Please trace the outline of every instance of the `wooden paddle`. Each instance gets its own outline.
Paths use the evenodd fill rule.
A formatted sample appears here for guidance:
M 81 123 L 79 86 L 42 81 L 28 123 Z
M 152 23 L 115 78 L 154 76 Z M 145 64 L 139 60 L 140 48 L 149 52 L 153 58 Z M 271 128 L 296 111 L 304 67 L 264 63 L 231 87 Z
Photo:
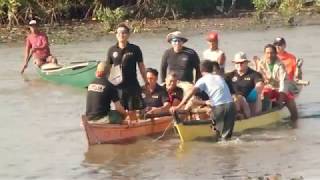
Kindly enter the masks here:
M 30 53 L 28 57 L 27 58 L 26 64 L 24 65 L 20 72 L 22 74 L 23 74 L 28 65 L 29 62 L 31 58 L 33 53 Z

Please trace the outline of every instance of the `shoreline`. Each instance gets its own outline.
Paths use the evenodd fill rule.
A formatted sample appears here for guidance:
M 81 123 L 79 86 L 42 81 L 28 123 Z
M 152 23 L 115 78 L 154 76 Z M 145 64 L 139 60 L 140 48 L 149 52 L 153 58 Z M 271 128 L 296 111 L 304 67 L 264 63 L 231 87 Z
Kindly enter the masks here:
M 240 31 L 261 30 L 265 30 L 270 28 L 291 27 L 314 25 L 320 25 L 320 14 L 312 10 L 308 10 L 300 14 L 291 19 L 287 19 L 274 12 L 265 12 L 259 22 L 253 12 L 246 12 L 240 13 L 235 17 L 206 17 L 194 19 L 181 19 L 177 20 L 157 19 L 149 20 L 145 19 L 140 21 L 125 21 L 131 28 L 134 33 L 157 33 L 170 32 L 178 30 L 186 32 L 194 31 L 196 28 L 201 34 L 212 30 L 223 31 Z M 51 44 L 66 44 L 71 42 L 92 41 L 99 38 L 112 35 L 114 33 L 105 31 L 103 24 L 96 21 L 82 21 L 84 22 L 75 21 L 65 23 L 62 25 L 45 25 L 40 27 L 42 31 L 46 32 L 49 38 Z M 18 26 L 20 27 L 15 27 L 10 30 L 5 27 L 0 27 L 0 44 L 8 44 L 23 43 L 27 33 L 27 26 Z

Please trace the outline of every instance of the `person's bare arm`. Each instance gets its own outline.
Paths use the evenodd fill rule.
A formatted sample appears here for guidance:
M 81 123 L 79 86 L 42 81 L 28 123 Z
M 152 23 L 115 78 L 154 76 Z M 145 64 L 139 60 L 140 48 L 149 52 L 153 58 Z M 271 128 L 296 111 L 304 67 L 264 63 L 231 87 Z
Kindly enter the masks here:
M 178 106 L 171 107 L 170 110 L 172 112 L 173 112 L 179 109 L 184 105 L 185 105 L 188 100 L 197 92 L 197 88 L 195 87 L 194 87 L 189 91 L 188 91 L 186 95 L 183 99 Z
M 143 62 L 139 62 L 139 64 L 138 64 L 141 75 L 141 76 L 143 79 L 145 84 L 147 84 L 146 72 L 144 63 Z
M 27 44 L 25 48 L 24 57 L 23 65 L 20 72 L 22 75 L 27 67 L 32 55 L 33 51 L 31 48 L 32 47 Z

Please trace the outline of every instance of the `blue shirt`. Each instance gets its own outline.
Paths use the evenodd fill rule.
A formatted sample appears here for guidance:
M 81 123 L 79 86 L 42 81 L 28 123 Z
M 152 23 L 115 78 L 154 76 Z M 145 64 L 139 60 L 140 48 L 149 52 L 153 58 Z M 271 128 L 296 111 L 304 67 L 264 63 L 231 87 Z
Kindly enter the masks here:
M 202 77 L 196 82 L 195 87 L 196 87 L 203 91 L 207 93 L 208 96 L 212 106 L 217 106 L 223 104 L 229 103 L 233 101 L 230 91 L 225 81 L 221 76 L 208 73 Z

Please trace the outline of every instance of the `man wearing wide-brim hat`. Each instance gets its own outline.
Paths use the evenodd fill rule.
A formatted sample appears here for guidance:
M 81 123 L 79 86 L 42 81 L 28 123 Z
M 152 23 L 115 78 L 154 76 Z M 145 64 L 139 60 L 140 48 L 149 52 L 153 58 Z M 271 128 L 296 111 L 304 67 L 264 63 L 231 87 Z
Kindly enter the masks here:
M 249 60 L 244 52 L 239 52 L 235 54 L 235 55 L 232 61 L 235 65 L 235 70 L 231 72 L 226 74 L 226 81 L 231 85 L 230 89 L 231 89 L 236 105 L 237 111 L 245 116 L 246 119 L 257 114 L 261 113 L 261 101 L 260 97 L 264 85 L 263 82 L 263 76 L 258 72 L 252 69 L 248 66 Z
M 174 31 L 176 32 L 169 33 L 166 38 L 167 42 L 171 44 L 171 48 L 167 49 L 162 57 L 162 60 L 160 70 L 161 78 L 161 82 L 164 82 L 167 74 L 171 72 L 172 72 L 176 73 L 177 77 L 178 80 L 192 83 L 200 77 L 200 70 L 199 68 L 200 60 L 198 55 L 193 49 L 183 46 L 188 40 L 180 31 Z M 193 73 L 194 69 L 196 71 L 196 75 L 195 80 Z
M 27 37 L 26 39 L 25 52 L 24 62 L 21 70 L 21 74 L 23 74 L 28 65 L 28 63 L 32 56 L 36 65 L 39 67 L 47 63 L 52 63 L 57 64 L 57 62 L 56 58 L 52 56 L 50 51 L 48 38 L 46 34 L 40 31 L 38 27 L 38 22 L 35 20 L 31 20 L 28 25 L 29 27 L 30 32 Z

